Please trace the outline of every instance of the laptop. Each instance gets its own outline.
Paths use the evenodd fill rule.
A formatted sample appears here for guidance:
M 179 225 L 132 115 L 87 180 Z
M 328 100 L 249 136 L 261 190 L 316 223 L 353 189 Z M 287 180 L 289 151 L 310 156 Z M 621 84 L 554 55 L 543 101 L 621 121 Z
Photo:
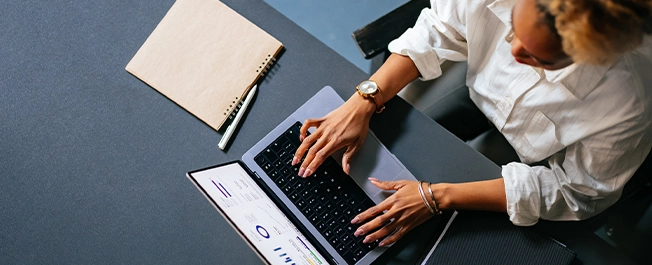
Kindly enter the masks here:
M 362 243 L 363 237 L 352 236 L 358 226 L 350 223 L 354 216 L 389 197 L 392 193 L 384 191 L 371 184 L 368 178 L 372 176 L 385 181 L 398 180 L 417 180 L 406 168 L 370 131 L 358 153 L 351 159 L 350 176 L 344 173 L 341 166 L 342 150 L 332 155 L 310 176 L 304 179 L 298 176 L 298 166 L 291 166 L 291 161 L 299 144 L 299 130 L 302 122 L 308 118 L 321 117 L 345 103 L 331 87 L 327 86 L 322 89 L 244 154 L 241 160 L 188 172 L 187 176 L 245 240 L 263 261 L 269 264 L 369 264 L 378 258 L 388 247 L 377 247 L 378 241 L 367 244 Z

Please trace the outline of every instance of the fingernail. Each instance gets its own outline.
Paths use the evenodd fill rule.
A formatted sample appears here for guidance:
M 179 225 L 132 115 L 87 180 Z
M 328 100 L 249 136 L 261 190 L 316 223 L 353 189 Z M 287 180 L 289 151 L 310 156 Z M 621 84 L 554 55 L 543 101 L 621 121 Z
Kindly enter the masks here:
M 380 247 L 386 246 L 385 245 L 384 241 L 382 241 L 377 245 Z
M 299 140 L 300 138 L 300 141 L 301 143 L 304 139 L 303 135 L 300 135 Z
M 355 217 L 355 218 L 351 220 L 351 224 L 355 224 L 359 222 L 360 219 L 357 217 Z
M 303 176 L 303 174 L 305 170 L 302 166 L 299 170 L 298 175 L 299 176 Z
M 358 237 L 359 236 L 363 234 L 363 230 L 362 229 L 358 229 L 354 232 L 354 236 Z
M 295 156 L 293 159 L 291 165 L 292 163 L 292 166 L 296 165 L 298 163 L 299 159 L 299 158 Z
M 374 182 L 378 182 L 381 181 L 375 178 L 371 177 L 367 179 L 371 180 L 370 181 Z
M 307 169 L 304 174 L 303 176 L 304 178 L 310 176 L 312 173 L 313 172 L 309 169 Z
M 367 244 L 371 242 L 372 241 L 367 235 L 363 241 L 364 244 Z
M 345 172 L 347 175 L 351 173 L 349 173 L 350 171 L 350 164 L 347 163 L 345 166 Z

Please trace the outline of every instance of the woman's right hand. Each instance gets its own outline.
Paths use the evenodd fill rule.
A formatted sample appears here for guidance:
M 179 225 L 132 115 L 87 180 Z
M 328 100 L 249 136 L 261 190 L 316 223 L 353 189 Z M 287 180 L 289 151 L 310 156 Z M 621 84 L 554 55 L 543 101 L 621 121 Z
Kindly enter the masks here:
M 336 151 L 344 147 L 348 147 L 342 158 L 342 166 L 345 173 L 349 174 L 350 167 L 349 162 L 351 158 L 359 149 L 363 144 L 369 128 L 369 122 L 375 110 L 376 106 L 372 100 L 366 99 L 359 95 L 355 94 L 342 105 L 322 118 L 314 119 L 307 119 L 302 126 L 300 132 L 300 139 L 302 142 L 295 154 L 291 165 L 296 165 L 305 156 L 305 158 L 299 169 L 299 176 L 305 177 L 309 176 L 323 163 L 325 159 Z M 316 127 L 315 132 L 306 137 L 306 133 L 310 127 Z

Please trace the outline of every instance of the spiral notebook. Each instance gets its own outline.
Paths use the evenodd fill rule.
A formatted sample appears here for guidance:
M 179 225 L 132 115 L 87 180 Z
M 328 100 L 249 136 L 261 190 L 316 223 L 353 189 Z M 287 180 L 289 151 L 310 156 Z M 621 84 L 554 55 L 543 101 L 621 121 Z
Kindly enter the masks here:
M 218 0 L 177 0 L 127 65 L 126 70 L 195 116 L 215 130 L 219 130 L 237 108 L 250 89 L 271 66 L 283 46 L 279 41 Z

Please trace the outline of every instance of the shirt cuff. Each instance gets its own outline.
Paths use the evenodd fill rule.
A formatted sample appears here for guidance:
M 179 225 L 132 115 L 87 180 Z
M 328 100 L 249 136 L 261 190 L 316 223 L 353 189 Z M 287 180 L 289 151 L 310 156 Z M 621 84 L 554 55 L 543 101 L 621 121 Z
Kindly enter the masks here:
M 399 54 L 404 56 L 408 56 L 414 63 L 421 75 L 420 79 L 425 80 L 433 79 L 441 76 L 442 72 L 440 65 L 440 59 L 435 50 L 429 45 L 427 40 L 424 39 L 424 36 L 412 28 L 410 28 L 398 38 L 390 42 L 388 46 L 388 50 L 393 53 Z
M 504 181 L 507 204 L 507 212 L 513 224 L 519 226 L 530 226 L 536 224 L 540 216 L 540 209 L 541 193 L 536 174 L 530 166 L 522 163 L 512 162 L 502 167 L 502 174 Z

